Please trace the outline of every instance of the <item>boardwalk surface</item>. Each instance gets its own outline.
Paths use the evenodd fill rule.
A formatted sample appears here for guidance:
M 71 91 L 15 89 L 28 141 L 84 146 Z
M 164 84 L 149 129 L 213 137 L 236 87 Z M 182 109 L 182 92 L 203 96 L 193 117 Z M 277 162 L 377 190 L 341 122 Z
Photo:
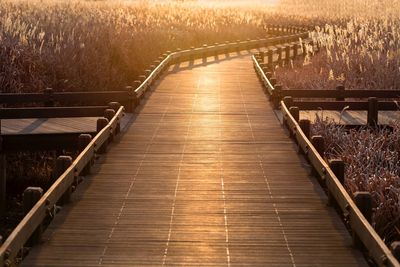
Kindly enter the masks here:
M 46 231 L 43 244 L 35 247 L 24 261 L 24 266 L 175 266 L 365 266 L 361 253 L 353 249 L 350 236 L 334 210 L 328 206 L 325 194 L 308 174 L 307 167 L 296 152 L 294 146 L 283 130 L 261 89 L 248 55 L 193 68 L 182 66 L 163 78 L 143 104 L 121 138 L 97 164 L 94 173 L 75 191 L 73 202 L 62 210 Z

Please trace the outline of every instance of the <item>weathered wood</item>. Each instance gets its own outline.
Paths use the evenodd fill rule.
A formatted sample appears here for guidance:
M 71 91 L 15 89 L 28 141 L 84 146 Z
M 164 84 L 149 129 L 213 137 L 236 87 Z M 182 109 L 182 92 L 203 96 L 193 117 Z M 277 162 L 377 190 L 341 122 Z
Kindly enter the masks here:
M 81 152 L 90 144 L 92 140 L 92 136 L 89 134 L 81 134 L 79 137 L 78 142 L 79 152 Z M 91 171 L 92 159 L 84 168 L 80 174 L 81 175 L 85 176 L 90 174 Z
M 285 103 L 286 107 L 290 109 L 293 105 L 293 98 L 290 96 L 286 96 L 285 98 L 284 96 L 283 102 Z
M 320 135 L 314 135 L 313 137 L 312 135 L 311 142 L 313 146 L 314 146 L 316 150 L 321 156 L 322 157 L 324 157 L 325 149 L 325 143 L 324 138 Z
M 371 194 L 368 192 L 356 192 L 354 195 L 354 201 L 356 205 L 359 209 L 365 218 L 370 224 L 372 220 L 372 201 Z M 357 234 L 353 231 L 353 241 L 355 246 L 359 248 L 362 248 L 363 246 L 361 241 Z
M 36 203 L 39 201 L 43 194 L 43 189 L 39 187 L 27 187 L 23 193 L 23 207 L 24 213 L 25 215 L 29 213 Z M 43 230 L 43 226 L 41 223 L 35 230 L 25 245 L 29 247 L 31 247 L 39 243 L 41 240 Z
M 97 121 L 97 133 L 98 133 L 106 127 L 109 122 L 110 121 L 106 118 L 99 118 Z M 108 141 L 100 146 L 101 147 L 97 149 L 97 153 L 102 154 L 106 152 L 107 151 Z
M 343 161 L 339 159 L 332 159 L 330 160 L 329 161 L 329 165 L 331 169 L 335 175 L 342 185 L 344 184 L 345 178 L 345 165 Z
M 0 109 L 0 119 L 10 119 L 33 118 L 60 118 L 83 117 L 98 117 L 102 115 L 107 106 L 78 106 L 76 107 L 41 107 L 19 108 L 4 108 Z
M 55 180 L 56 180 L 71 166 L 72 162 L 72 158 L 69 156 L 59 156 L 56 161 L 56 162 L 53 175 L 54 179 Z M 60 200 L 60 205 L 64 205 L 70 201 L 70 199 L 72 192 L 72 186 L 70 186 L 65 192 Z
M 372 219 L 372 198 L 370 193 L 368 192 L 358 192 L 354 193 L 354 201 L 357 206 L 360 210 L 363 215 L 367 221 L 371 223 Z
M 274 50 L 270 49 L 267 51 L 268 63 L 270 67 L 272 67 L 273 61 L 273 51 Z
M 19 94 L 7 93 L 0 93 L 0 103 L 8 105 L 9 104 L 13 105 L 17 104 L 32 103 L 47 103 L 54 102 L 60 103 L 64 105 L 70 104 L 75 105 L 79 104 L 94 105 L 105 105 L 112 101 L 122 102 L 128 98 L 128 91 L 95 91 L 93 92 L 53 92 L 52 94 L 38 93 L 23 93 Z
M 378 125 L 378 99 L 375 97 L 372 97 L 368 98 L 368 107 L 367 120 L 367 124 L 370 126 L 374 126 Z
M 270 79 L 269 80 L 272 86 L 275 86 L 277 83 L 277 79 L 274 77 L 273 77 Z
M 282 96 L 291 96 L 295 98 L 341 98 L 339 97 L 346 98 L 367 98 L 372 97 L 383 98 L 387 99 L 388 98 L 400 98 L 400 90 L 370 90 L 364 89 L 358 90 L 354 89 L 350 90 L 342 90 L 316 89 L 311 90 L 297 89 L 286 89 L 282 91 Z
M 297 106 L 293 106 L 289 108 L 290 113 L 293 118 L 298 122 L 299 120 L 299 108 Z
M 399 261 L 400 261 L 400 242 L 398 241 L 394 241 L 396 242 L 392 242 L 392 244 L 390 246 L 391 251 L 395 258 Z
M 104 116 L 107 120 L 108 118 L 108 121 L 112 121 L 110 120 L 115 116 L 115 112 L 116 113 L 114 109 L 108 109 L 104 110 Z
M 46 88 L 43 92 L 44 95 L 46 100 L 45 99 L 44 106 L 47 107 L 53 107 L 54 105 L 54 101 L 53 96 L 54 90 L 51 88 Z
M 294 101 L 294 105 L 298 106 L 302 110 L 319 110 L 321 109 L 325 111 L 329 110 L 333 110 L 340 111 L 345 109 L 348 110 L 363 110 L 367 111 L 369 107 L 369 101 Z M 378 110 L 387 111 L 394 111 L 398 110 L 397 104 L 393 101 L 379 101 L 377 105 L 378 105 Z
M 311 124 L 310 120 L 305 119 L 301 119 L 300 121 L 299 119 L 299 125 L 305 136 L 309 139 L 310 139 L 311 125 Z
M 294 44 L 293 47 L 293 59 L 297 59 L 298 55 L 298 44 Z
M 345 90 L 345 87 L 342 85 L 340 85 L 336 87 L 337 96 L 336 99 L 338 101 L 343 101 L 346 99 L 342 96 L 345 94 L 343 94 Z
M 121 104 L 117 102 L 112 102 L 107 105 L 111 108 L 115 111 L 115 114 L 119 109 L 121 106 Z M 121 130 L 121 123 L 122 122 L 118 121 L 116 130 L 116 134 L 119 134 Z
M 290 45 L 286 45 L 285 48 L 285 63 L 288 64 L 289 64 L 289 63 L 291 59 L 291 54 L 290 56 L 291 52 L 291 47 Z
M 325 141 L 322 135 L 315 135 L 311 137 L 311 142 L 313 146 L 322 158 L 324 158 L 325 148 Z M 317 170 L 312 165 L 311 174 L 314 176 L 320 178 L 320 177 Z

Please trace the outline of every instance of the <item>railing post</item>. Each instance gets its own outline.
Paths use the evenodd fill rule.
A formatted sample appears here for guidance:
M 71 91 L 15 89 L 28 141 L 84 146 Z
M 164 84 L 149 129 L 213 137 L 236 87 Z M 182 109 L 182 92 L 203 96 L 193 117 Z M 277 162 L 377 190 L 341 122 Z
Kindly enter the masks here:
M 3 139 L 0 132 L 0 216 L 2 216 L 5 214 L 6 206 L 6 171 L 7 167 L 6 160 L 6 156 L 3 147 Z M 1 120 L 0 122 L 0 129 L 1 131 Z
M 343 161 L 339 159 L 333 159 L 329 161 L 329 164 L 331 169 L 342 185 L 344 184 L 345 178 L 345 165 Z
M 282 48 L 280 45 L 277 49 L 278 58 L 277 63 L 279 65 L 281 65 L 282 61 Z
M 293 106 L 289 108 L 289 111 L 292 116 L 296 122 L 299 122 L 299 108 L 295 106 Z
M 298 44 L 294 44 L 293 47 L 293 59 L 296 59 L 298 55 L 299 45 Z
M 311 137 L 311 142 L 313 146 L 317 151 L 321 157 L 324 157 L 325 149 L 325 142 L 324 138 L 320 135 L 315 135 Z M 318 171 L 314 168 L 312 168 L 311 173 L 313 176 L 318 177 Z
M 272 70 L 273 66 L 273 50 L 271 49 L 269 49 L 267 53 L 268 60 L 268 64 Z
M 114 110 L 114 109 L 109 108 L 110 109 L 106 109 L 104 112 L 104 117 L 108 119 L 108 121 L 111 121 L 112 120 L 116 113 Z
M 207 53 L 205 50 L 202 54 L 202 56 L 203 60 L 207 61 Z M 208 48 L 208 45 L 207 44 L 203 44 L 203 47 L 201 48 L 206 49 Z
M 92 136 L 89 134 L 80 134 L 78 138 L 78 148 L 80 153 L 89 145 L 92 140 Z M 84 167 L 84 168 L 80 174 L 80 175 L 84 176 L 89 175 L 91 170 L 92 160 Z
M 368 192 L 356 192 L 354 195 L 354 201 L 356 205 L 363 215 L 368 222 L 371 223 L 372 219 L 372 198 L 370 193 Z M 364 247 L 360 239 L 354 231 L 353 232 L 353 241 L 355 246 L 360 248 Z
M 394 241 L 396 242 L 392 242 L 390 246 L 391 251 L 395 258 L 399 261 L 400 261 L 400 241 Z
M 115 113 L 118 112 L 118 111 L 121 106 L 121 104 L 117 102 L 110 102 L 108 105 L 109 107 L 115 111 Z M 115 133 L 116 135 L 120 133 L 121 131 L 121 127 L 119 119 L 117 123 L 117 128 L 115 129 Z
M 369 97 L 368 100 L 368 105 L 367 122 L 368 126 L 374 126 L 378 125 L 378 99 L 375 97 Z
M 336 101 L 343 101 L 345 100 L 344 95 L 345 87 L 342 85 L 340 85 L 336 87 L 337 96 Z
M 106 109 L 104 112 L 104 117 L 110 122 L 112 120 L 116 113 L 113 109 Z M 114 138 L 114 134 L 116 131 L 116 129 L 111 129 L 111 133 L 110 135 L 109 142 L 112 142 Z
M 56 161 L 56 164 L 54 170 L 54 180 L 56 180 L 71 166 L 72 162 L 72 158 L 69 156 L 59 156 Z M 69 187 L 63 195 L 59 201 L 60 205 L 63 205 L 69 202 L 70 200 L 71 195 L 72 191 L 72 186 L 69 186 Z
M 314 147 L 320 155 L 322 157 L 324 157 L 325 149 L 325 143 L 324 138 L 320 135 L 315 135 L 311 137 L 311 142 Z
M 288 109 L 293 106 L 293 98 L 290 96 L 285 96 L 283 99 L 283 101 Z
M 264 52 L 260 51 L 262 52 L 258 52 L 260 53 L 258 54 L 260 58 L 261 63 L 264 63 L 264 59 L 265 55 Z
M 278 109 L 279 108 L 279 104 L 281 100 L 282 85 L 278 84 L 277 83 L 274 87 L 274 89 L 272 97 L 273 105 L 274 109 Z
M 133 112 L 133 108 L 132 93 L 134 90 L 135 89 L 131 86 L 125 86 L 125 90 L 128 94 L 128 99 L 125 99 L 127 100 L 123 102 L 124 104 L 124 105 L 128 111 L 129 112 Z
M 277 83 L 277 79 L 273 77 L 272 76 L 269 80 L 271 85 L 272 85 L 274 88 Z
M 299 125 L 300 127 L 307 139 L 310 139 L 311 125 L 311 124 L 310 120 L 306 119 L 303 119 L 299 120 Z
M 39 187 L 29 187 L 24 190 L 23 195 L 23 205 L 24 213 L 25 215 L 30 212 L 30 211 L 40 199 L 43 195 L 43 189 Z M 43 233 L 43 226 L 41 222 L 39 225 L 32 234 L 26 243 L 26 246 L 31 247 L 37 244 L 41 241 L 42 231 Z
M 286 64 L 289 64 L 290 60 L 290 52 L 291 48 L 290 45 L 287 45 L 285 48 L 285 60 Z
M 45 107 L 52 107 L 54 106 L 53 93 L 53 89 L 51 88 L 46 88 L 45 90 L 44 88 L 43 94 L 45 98 L 45 99 L 44 103 L 43 103 Z
M 99 118 L 97 121 L 97 133 L 98 133 L 106 127 L 109 122 L 107 118 Z M 107 148 L 108 142 L 105 142 L 101 147 L 96 149 L 96 151 L 98 154 L 102 154 L 106 152 Z

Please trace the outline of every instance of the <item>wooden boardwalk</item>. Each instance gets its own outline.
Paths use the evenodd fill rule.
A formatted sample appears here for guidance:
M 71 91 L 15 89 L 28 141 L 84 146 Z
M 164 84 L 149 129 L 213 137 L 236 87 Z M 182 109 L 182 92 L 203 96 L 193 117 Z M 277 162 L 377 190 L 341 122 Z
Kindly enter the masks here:
M 159 82 L 145 100 L 117 143 L 111 146 L 110 151 L 96 163 L 94 173 L 87 178 L 74 194 L 72 202 L 59 213 L 44 234 L 44 242 L 32 249 L 22 266 L 245 266 L 366 266 L 363 256 L 352 247 L 352 239 L 334 210 L 327 205 L 327 197 L 313 178 L 309 177 L 307 165 L 296 152 L 295 147 L 279 123 L 259 84 L 249 56 L 241 57 L 193 67 L 175 68 Z

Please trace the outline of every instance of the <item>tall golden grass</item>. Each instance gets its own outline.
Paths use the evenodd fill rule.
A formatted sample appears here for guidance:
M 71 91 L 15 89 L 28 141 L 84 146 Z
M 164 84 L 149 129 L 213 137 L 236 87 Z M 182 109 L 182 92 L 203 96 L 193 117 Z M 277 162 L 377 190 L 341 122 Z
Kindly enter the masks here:
M 3 92 L 29 92 L 51 87 L 57 90 L 117 90 L 129 85 L 165 51 L 225 41 L 266 36 L 265 25 L 274 22 L 283 22 L 265 10 L 253 8 L 204 5 L 197 3 L 183 3 L 171 2 L 163 3 L 116 1 L 104 1 L 12 0 L 0 1 L 0 87 Z

